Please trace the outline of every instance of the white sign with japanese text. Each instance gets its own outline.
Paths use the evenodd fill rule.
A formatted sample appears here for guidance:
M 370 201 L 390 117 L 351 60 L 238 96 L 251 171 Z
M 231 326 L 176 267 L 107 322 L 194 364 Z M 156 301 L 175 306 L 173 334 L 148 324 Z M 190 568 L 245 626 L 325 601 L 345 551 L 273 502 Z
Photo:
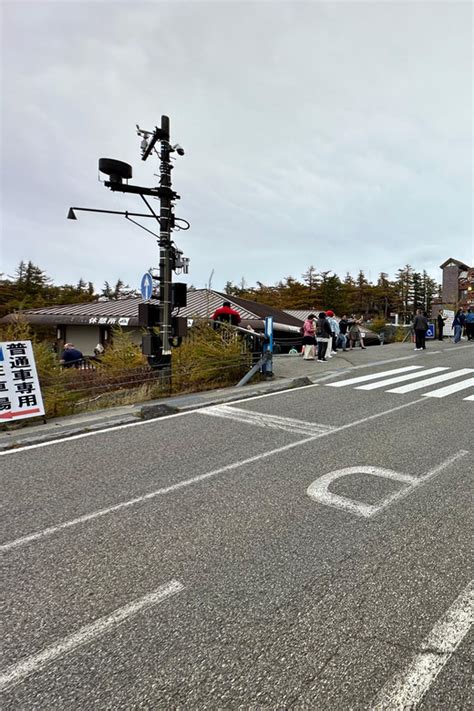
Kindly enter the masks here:
M 31 417 L 44 416 L 45 412 L 37 373 L 31 341 L 11 341 L 9 342 L 0 342 L 0 421 L 16 420 Z

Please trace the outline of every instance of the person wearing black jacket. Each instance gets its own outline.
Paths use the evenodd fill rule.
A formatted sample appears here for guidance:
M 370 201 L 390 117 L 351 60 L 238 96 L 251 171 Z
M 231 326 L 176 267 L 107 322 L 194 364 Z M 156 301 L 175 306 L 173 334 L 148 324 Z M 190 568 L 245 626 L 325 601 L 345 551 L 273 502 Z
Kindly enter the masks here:
M 316 338 L 318 347 L 317 362 L 327 362 L 326 354 L 328 346 L 332 338 L 332 333 L 330 325 L 324 312 L 320 312 L 318 315 L 318 319 L 316 323 Z
M 438 339 L 439 341 L 443 341 L 443 330 L 446 319 L 443 315 L 443 311 L 440 311 L 437 317 L 437 327 Z
M 423 313 L 421 309 L 417 309 L 415 317 L 413 323 L 413 327 L 415 334 L 416 345 L 414 351 L 424 350 L 426 348 L 425 341 L 426 337 L 426 333 L 429 327 L 428 321 L 426 317 Z

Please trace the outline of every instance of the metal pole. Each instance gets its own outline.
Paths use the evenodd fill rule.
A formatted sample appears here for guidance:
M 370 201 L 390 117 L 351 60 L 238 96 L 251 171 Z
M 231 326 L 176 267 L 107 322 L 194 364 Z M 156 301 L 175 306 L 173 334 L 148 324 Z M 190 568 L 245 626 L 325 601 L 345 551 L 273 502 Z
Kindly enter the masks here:
M 160 328 L 162 343 L 162 354 L 161 363 L 171 370 L 171 316 L 172 312 L 171 303 L 171 240 L 170 236 L 171 228 L 171 215 L 172 205 L 170 193 L 171 187 L 170 134 L 170 126 L 169 117 L 162 115 L 161 120 L 161 127 L 160 180 L 160 187 L 168 188 L 165 195 L 160 198 L 160 237 L 159 241 L 160 255 L 159 271 L 160 275 L 160 291 L 161 321 Z

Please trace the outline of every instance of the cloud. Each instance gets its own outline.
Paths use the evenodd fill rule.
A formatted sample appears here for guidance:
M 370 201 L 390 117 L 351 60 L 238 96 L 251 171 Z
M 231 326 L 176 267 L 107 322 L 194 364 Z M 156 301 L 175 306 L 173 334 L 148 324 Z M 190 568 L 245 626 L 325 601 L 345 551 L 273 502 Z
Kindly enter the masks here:
M 11 273 L 20 259 L 32 259 L 59 281 L 123 279 L 133 284 L 158 258 L 154 240 L 117 217 L 82 215 L 76 224 L 64 220 L 69 205 L 141 210 L 137 199 L 109 193 L 96 181 L 98 157 L 111 155 L 133 164 L 137 184 L 153 184 L 157 163 L 140 161 L 135 124 L 153 128 L 164 112 L 171 117 L 172 137 L 187 150 L 173 170 L 174 186 L 182 197 L 175 212 L 192 222 L 191 231 L 176 235 L 176 242 L 192 260 L 188 282 L 203 286 L 214 267 L 214 285 L 221 288 L 227 280 L 274 283 L 289 273 L 297 277 L 312 263 L 320 270 L 392 272 L 407 261 L 439 278 L 438 266 L 448 255 L 473 263 L 472 191 L 472 7 L 469 3 L 303 2 L 72 2 L 4 2 L 2 152 L 4 210 L 2 233 L 4 270 Z

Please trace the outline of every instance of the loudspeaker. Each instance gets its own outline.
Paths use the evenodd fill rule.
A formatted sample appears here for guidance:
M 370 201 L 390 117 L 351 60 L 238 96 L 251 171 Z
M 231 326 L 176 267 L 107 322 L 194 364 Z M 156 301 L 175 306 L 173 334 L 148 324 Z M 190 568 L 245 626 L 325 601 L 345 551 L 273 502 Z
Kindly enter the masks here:
M 172 317 L 172 337 L 185 337 L 187 333 L 187 318 L 183 317 Z
M 186 283 L 173 283 L 171 286 L 171 298 L 172 308 L 183 307 L 187 306 L 187 287 Z
M 152 328 L 150 327 L 158 326 L 160 321 L 160 309 L 159 305 L 147 302 L 139 304 L 138 309 L 138 321 L 140 326 L 147 327 Z
M 142 336 L 142 353 L 147 356 L 158 355 L 161 353 L 162 344 L 160 336 L 156 335 L 147 334 Z

